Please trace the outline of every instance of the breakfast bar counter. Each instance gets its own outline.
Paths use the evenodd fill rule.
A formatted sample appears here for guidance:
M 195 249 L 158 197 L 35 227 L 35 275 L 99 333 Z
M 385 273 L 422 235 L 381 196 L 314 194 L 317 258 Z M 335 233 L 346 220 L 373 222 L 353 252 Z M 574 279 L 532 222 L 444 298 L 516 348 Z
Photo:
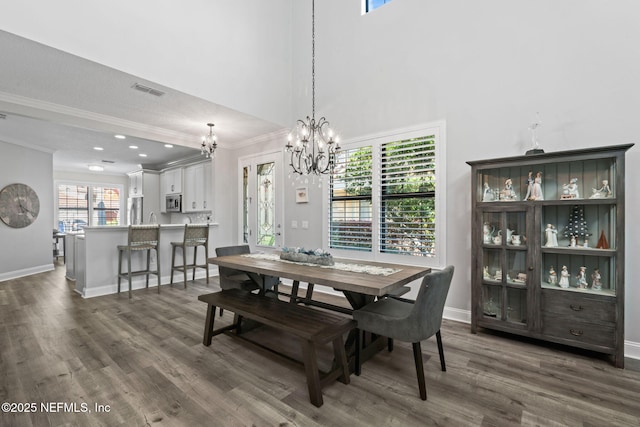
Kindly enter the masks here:
M 73 274 L 66 274 L 70 278 L 75 277 L 76 283 L 75 290 L 85 298 L 117 293 L 118 263 L 118 256 L 117 245 L 127 245 L 128 231 L 128 226 L 93 226 L 84 228 L 84 237 L 79 245 L 74 246 L 76 250 Z M 171 242 L 183 241 L 185 224 L 160 224 L 160 230 L 159 250 L 161 283 L 166 284 L 170 283 L 171 265 Z M 138 276 L 132 282 L 132 289 L 140 289 L 145 287 L 145 276 Z M 210 222 L 209 252 L 213 253 L 214 230 L 219 224 Z M 133 256 L 132 269 L 140 269 L 144 261 L 142 256 Z M 155 251 L 151 251 L 151 263 L 154 268 L 157 262 Z M 195 278 L 205 277 L 205 270 L 198 270 Z M 202 263 L 207 263 L 204 259 L 204 251 L 199 251 L 198 258 L 202 257 Z M 157 286 L 157 280 L 150 280 L 149 287 Z

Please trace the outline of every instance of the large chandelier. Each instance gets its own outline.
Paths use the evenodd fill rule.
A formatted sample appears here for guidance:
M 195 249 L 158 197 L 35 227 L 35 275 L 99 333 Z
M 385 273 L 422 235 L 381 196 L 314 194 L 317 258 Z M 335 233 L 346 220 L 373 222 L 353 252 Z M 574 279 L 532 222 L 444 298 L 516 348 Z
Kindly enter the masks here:
M 328 121 L 323 117 L 316 121 L 315 114 L 315 1 L 312 0 L 312 112 L 311 117 L 307 116 L 305 120 L 297 120 L 296 126 L 288 136 L 288 140 L 284 150 L 291 155 L 290 161 L 291 171 L 298 175 L 321 175 L 333 172 L 335 164 L 335 155 L 340 149 L 338 142 L 339 138 L 333 134 Z
M 204 137 L 201 146 L 201 154 L 205 154 L 207 158 L 213 158 L 214 154 L 217 147 L 217 141 L 216 143 L 217 138 L 213 131 L 214 123 L 208 123 L 207 126 L 209 126 L 209 134 Z

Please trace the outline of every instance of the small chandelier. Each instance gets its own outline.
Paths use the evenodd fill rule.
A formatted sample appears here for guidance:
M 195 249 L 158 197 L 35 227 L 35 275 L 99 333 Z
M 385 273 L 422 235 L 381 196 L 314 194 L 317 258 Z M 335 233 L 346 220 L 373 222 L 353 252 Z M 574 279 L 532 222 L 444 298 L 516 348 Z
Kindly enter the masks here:
M 307 116 L 305 120 L 297 120 L 296 127 L 288 136 L 288 140 L 284 150 L 291 155 L 290 161 L 291 171 L 298 175 L 321 175 L 333 172 L 335 164 L 335 155 L 341 149 L 338 142 L 339 138 L 333 134 L 328 121 L 323 117 L 316 121 L 315 114 L 315 1 L 312 0 L 312 116 Z
M 207 158 L 213 158 L 214 154 L 217 147 L 217 141 L 216 143 L 217 138 L 213 131 L 214 123 L 208 123 L 207 126 L 209 126 L 209 134 L 204 137 L 201 146 L 201 154 L 205 154 Z

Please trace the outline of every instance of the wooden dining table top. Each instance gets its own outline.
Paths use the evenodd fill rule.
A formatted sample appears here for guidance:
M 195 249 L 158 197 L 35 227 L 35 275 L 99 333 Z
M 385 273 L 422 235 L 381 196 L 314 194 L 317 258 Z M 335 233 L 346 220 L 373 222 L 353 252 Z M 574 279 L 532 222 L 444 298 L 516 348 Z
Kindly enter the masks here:
M 336 264 L 348 264 L 358 267 L 371 267 L 375 269 L 389 269 L 394 271 L 387 275 L 355 271 L 347 271 L 340 269 L 285 261 L 277 259 L 269 259 L 257 257 L 250 255 L 237 255 L 208 258 L 208 262 L 216 265 L 259 274 L 273 276 L 331 287 L 338 290 L 373 296 L 383 296 L 391 291 L 426 275 L 432 270 L 428 267 L 345 259 L 335 259 Z

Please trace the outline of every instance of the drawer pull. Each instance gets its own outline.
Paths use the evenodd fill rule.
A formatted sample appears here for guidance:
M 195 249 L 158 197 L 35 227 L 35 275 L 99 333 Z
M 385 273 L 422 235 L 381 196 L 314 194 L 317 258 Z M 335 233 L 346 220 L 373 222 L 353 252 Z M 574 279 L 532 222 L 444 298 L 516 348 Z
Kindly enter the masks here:
M 579 336 L 583 335 L 583 331 L 581 330 L 570 329 L 569 331 L 571 335 L 578 336 Z
M 581 311 L 585 308 L 582 307 L 584 306 L 578 305 L 571 304 L 570 307 L 573 311 Z

